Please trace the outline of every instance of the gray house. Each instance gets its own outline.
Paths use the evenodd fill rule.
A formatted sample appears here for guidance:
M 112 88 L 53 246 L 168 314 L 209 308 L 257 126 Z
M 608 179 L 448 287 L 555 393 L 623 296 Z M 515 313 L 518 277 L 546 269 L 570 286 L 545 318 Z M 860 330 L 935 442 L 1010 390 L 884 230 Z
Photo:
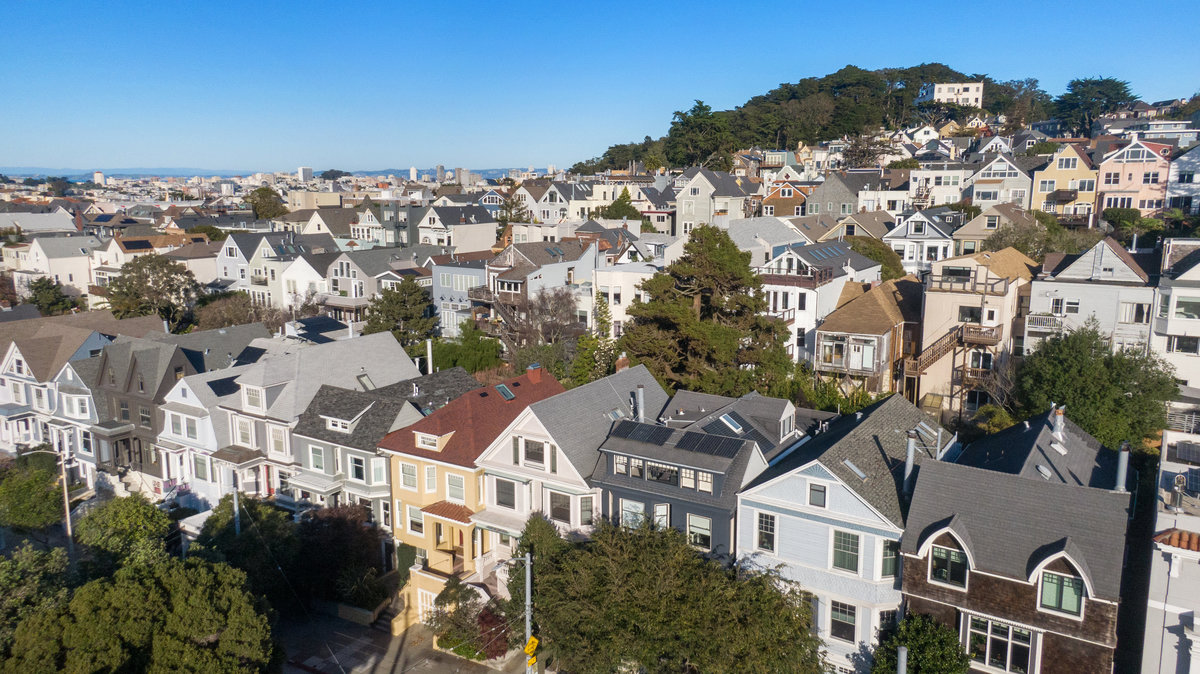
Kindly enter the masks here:
M 486 269 L 488 260 L 451 261 L 433 265 L 432 276 L 431 298 L 438 310 L 441 335 L 445 337 L 455 337 L 459 335 L 461 322 L 472 317 L 471 302 L 468 296 L 469 289 L 487 285 Z
M 882 180 L 882 174 L 878 171 L 869 171 L 865 172 L 833 172 L 828 174 L 825 180 L 807 196 L 804 215 L 828 215 L 836 218 L 857 213 L 859 205 L 858 193 L 873 185 L 878 185 Z

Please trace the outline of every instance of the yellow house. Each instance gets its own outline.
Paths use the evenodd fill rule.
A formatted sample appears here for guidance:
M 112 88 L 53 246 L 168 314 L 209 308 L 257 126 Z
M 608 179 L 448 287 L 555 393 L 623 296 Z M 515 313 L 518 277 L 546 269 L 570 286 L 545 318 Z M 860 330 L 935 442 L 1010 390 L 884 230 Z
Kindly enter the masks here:
M 387 434 L 378 445 L 389 458 L 392 496 L 394 502 L 393 533 L 395 540 L 417 549 L 417 560 L 410 570 L 409 581 L 401 591 L 404 607 L 392 624 L 396 634 L 425 619 L 448 578 L 454 576 L 491 594 L 496 588 L 485 588 L 476 576 L 473 560 L 485 551 L 476 547 L 487 544 L 488 536 L 477 536 L 470 516 L 484 507 L 482 470 L 475 467 L 475 460 L 528 405 L 565 391 L 559 381 L 535 368 L 516 378 L 468 392 L 410 426 Z
M 1043 168 L 1034 171 L 1032 183 L 1033 190 L 1031 202 L 1033 208 L 1057 215 L 1060 223 L 1066 226 L 1081 227 L 1091 227 L 1096 224 L 1094 215 L 1097 199 L 1097 188 L 1098 170 L 1081 146 L 1069 143 L 1061 145 Z

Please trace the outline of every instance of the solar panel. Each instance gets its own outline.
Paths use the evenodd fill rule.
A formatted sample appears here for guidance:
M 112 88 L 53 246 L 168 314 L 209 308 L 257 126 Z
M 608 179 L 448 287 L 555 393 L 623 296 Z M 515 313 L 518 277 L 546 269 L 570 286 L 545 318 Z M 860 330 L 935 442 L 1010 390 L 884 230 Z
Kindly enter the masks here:
M 1181 463 L 1186 463 L 1196 465 L 1200 465 L 1200 444 L 1189 442 L 1179 442 L 1172 448 L 1169 447 L 1168 456 L 1168 460 Z
M 685 432 L 681 438 L 677 441 L 676 446 L 677 448 L 689 451 L 694 451 L 701 441 L 705 436 L 703 434 L 695 432 Z
M 628 438 L 633 429 L 634 423 L 622 421 L 616 424 L 610 433 L 611 437 L 622 438 Z

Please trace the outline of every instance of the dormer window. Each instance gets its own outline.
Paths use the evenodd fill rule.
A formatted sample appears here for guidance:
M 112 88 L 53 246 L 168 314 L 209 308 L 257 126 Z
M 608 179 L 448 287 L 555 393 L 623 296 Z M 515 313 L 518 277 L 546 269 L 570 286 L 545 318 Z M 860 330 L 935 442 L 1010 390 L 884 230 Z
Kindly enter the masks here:
M 145 386 L 144 377 L 139 373 L 137 383 L 138 393 L 145 393 Z
M 1077 616 L 1081 615 L 1082 609 L 1082 601 L 1086 593 L 1085 587 L 1082 579 L 1078 577 L 1069 575 L 1043 571 L 1040 587 L 1040 604 L 1041 608 Z
M 417 432 L 415 433 L 416 439 L 416 446 L 423 449 L 434 450 L 438 450 L 438 440 L 437 436 L 429 434 Z
M 25 375 L 26 373 L 24 362 L 20 359 L 14 359 L 12 368 L 14 373 L 20 375 Z
M 246 408 L 260 410 L 263 408 L 262 389 L 254 387 L 245 387 L 244 389 L 245 401 Z
M 331 418 L 327 418 L 327 429 L 339 432 L 346 433 L 350 432 L 350 421 Z
M 937 582 L 961 588 L 966 588 L 969 565 L 966 554 L 962 551 L 935 545 L 932 548 L 930 570 L 930 579 Z

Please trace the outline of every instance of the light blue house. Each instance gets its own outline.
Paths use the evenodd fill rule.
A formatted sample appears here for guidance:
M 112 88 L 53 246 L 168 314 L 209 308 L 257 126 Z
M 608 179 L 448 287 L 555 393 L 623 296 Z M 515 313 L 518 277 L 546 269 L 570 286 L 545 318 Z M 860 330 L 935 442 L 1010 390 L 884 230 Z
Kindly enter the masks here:
M 468 289 L 476 287 L 481 287 L 487 285 L 486 272 L 487 261 L 482 259 L 445 262 L 432 267 L 431 298 L 437 311 L 441 336 L 451 338 L 459 336 L 461 323 L 471 318 L 471 302 L 468 296 Z
M 761 474 L 739 494 L 736 527 L 738 557 L 751 565 L 780 568 L 784 577 L 798 583 L 811 597 L 817 631 L 826 646 L 833 672 L 868 672 L 871 652 L 882 632 L 894 625 L 902 602 L 899 549 L 907 503 L 905 476 L 921 461 L 937 460 L 956 447 L 958 439 L 900 396 L 893 396 L 856 413 L 822 424 L 819 433 Z

